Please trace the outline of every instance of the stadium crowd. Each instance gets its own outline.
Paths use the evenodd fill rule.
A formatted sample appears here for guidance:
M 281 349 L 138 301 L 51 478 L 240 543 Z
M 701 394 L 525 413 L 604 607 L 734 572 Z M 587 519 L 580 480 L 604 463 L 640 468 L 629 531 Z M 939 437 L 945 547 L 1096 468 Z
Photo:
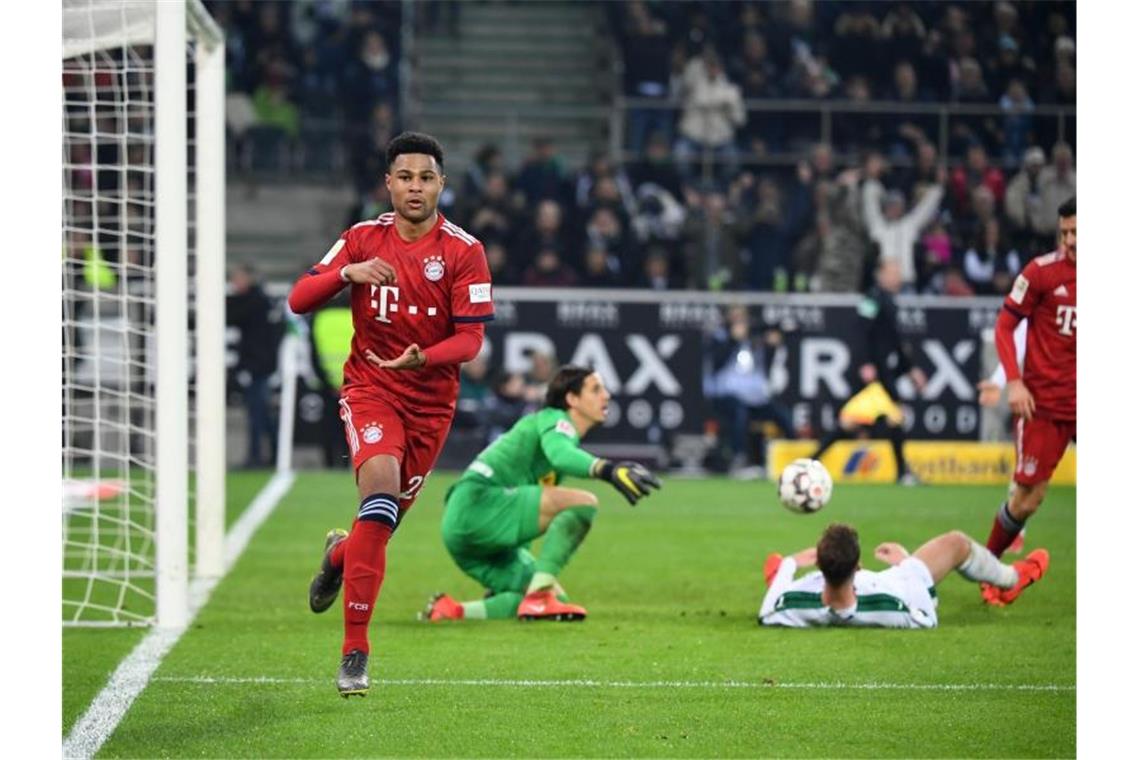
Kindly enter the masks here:
M 485 242 L 496 283 L 521 285 L 845 292 L 863 290 L 878 256 L 899 260 L 907 292 L 962 295 L 1003 293 L 1028 258 L 1053 248 L 1055 207 L 1076 193 L 1073 149 L 1057 137 L 1056 119 L 1030 119 L 1034 103 L 1075 104 L 1075 19 L 1072 4 L 934 4 L 838 2 L 736 3 L 633 3 L 605 5 L 616 44 L 623 52 L 626 95 L 631 98 L 626 164 L 601 151 L 575 172 L 564 165 L 552 140 L 537 138 L 522 165 L 512 172 L 495 144 L 480 151 L 445 212 Z M 939 155 L 936 116 L 869 113 L 838 119 L 829 143 L 820 142 L 818 114 L 778 116 L 745 109 L 745 102 L 775 98 L 927 104 L 935 102 L 993 105 L 1001 115 L 960 115 L 951 119 L 945 155 Z M 803 157 L 790 169 L 761 159 L 778 154 Z
M 1075 105 L 1075 7 L 1065 2 L 888 3 L 793 0 L 775 3 L 633 2 L 602 4 L 623 69 L 628 128 L 622 157 L 600 150 L 581 168 L 566 167 L 553 140 L 538 137 L 520 166 L 509 166 L 499 144 L 485 145 L 440 200 L 443 213 L 483 241 L 496 284 L 774 291 L 848 292 L 864 289 L 878 256 L 899 259 L 905 291 L 957 295 L 1001 293 L 1028 258 L 1053 248 L 1054 209 L 1076 191 L 1073 148 L 1058 136 L 1058 119 L 1033 117 L 1038 104 Z M 304 115 L 342 115 L 350 165 L 361 203 L 349 213 L 354 221 L 387 209 L 381 162 L 383 144 L 400 129 L 398 86 L 400 4 L 321 0 L 283 3 L 239 1 L 210 4 L 227 32 L 230 134 L 294 135 Z M 915 114 L 864 112 L 836 118 L 827 142 L 822 141 L 819 112 L 773 114 L 748 107 L 771 99 L 919 107 Z M 920 108 L 935 103 L 990 106 L 990 115 L 955 111 L 941 140 L 937 114 Z M 444 4 L 452 26 L 462 15 L 462 4 Z M 440 10 L 428 2 L 424 17 Z

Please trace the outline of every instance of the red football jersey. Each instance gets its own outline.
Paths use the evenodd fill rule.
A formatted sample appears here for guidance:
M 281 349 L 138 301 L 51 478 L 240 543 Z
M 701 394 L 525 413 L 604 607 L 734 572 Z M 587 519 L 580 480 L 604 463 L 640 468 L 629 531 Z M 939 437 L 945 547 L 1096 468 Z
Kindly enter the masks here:
M 405 242 L 398 234 L 392 211 L 347 229 L 310 273 L 317 274 L 378 257 L 396 269 L 396 284 L 383 286 L 352 285 L 351 302 L 354 331 L 350 354 L 344 366 L 344 390 L 365 390 L 417 415 L 453 414 L 459 387 L 459 365 L 430 365 L 418 370 L 392 370 L 377 368 L 366 360 L 365 349 L 370 349 L 382 359 L 395 359 L 413 342 L 423 350 L 453 335 L 456 322 L 484 322 L 493 319 L 491 280 L 482 244 L 471 235 L 445 219 L 441 212 L 435 228 L 413 243 Z
M 1076 264 L 1059 251 L 1037 257 L 1029 263 L 1018 276 L 1003 306 L 1018 316 L 1029 320 L 1023 377 L 1026 386 L 1033 396 L 1038 413 L 1057 420 L 1076 420 L 1077 295 Z

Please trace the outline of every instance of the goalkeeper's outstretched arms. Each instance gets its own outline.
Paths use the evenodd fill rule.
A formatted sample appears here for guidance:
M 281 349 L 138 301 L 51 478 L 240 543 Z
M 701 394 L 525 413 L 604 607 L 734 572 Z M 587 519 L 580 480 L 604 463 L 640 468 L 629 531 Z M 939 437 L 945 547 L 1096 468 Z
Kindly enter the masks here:
M 608 481 L 626 498 L 630 505 L 634 505 L 641 499 L 649 495 L 652 490 L 660 489 L 662 483 L 655 475 L 642 465 L 632 461 L 622 461 L 614 462 L 599 458 L 593 465 L 591 475 L 596 478 Z

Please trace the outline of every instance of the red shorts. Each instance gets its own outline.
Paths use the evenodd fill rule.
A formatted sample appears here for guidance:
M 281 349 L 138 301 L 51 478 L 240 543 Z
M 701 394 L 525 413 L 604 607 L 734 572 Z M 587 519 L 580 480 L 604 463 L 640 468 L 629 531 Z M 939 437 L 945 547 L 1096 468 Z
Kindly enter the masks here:
M 401 491 L 398 497 L 400 511 L 404 512 L 411 508 L 426 478 L 432 470 L 448 434 L 452 420 L 451 416 L 414 416 L 391 403 L 375 397 L 363 397 L 359 394 L 344 394 L 340 400 L 340 414 L 353 460 L 354 471 L 358 471 L 365 461 L 379 455 L 391 455 L 400 462 L 400 477 Z
M 1015 438 L 1017 458 L 1014 480 L 1020 485 L 1029 486 L 1049 480 L 1070 442 L 1074 439 L 1076 432 L 1076 421 L 1057 421 L 1036 416 L 1027 422 L 1024 418 L 1018 418 L 1015 424 Z

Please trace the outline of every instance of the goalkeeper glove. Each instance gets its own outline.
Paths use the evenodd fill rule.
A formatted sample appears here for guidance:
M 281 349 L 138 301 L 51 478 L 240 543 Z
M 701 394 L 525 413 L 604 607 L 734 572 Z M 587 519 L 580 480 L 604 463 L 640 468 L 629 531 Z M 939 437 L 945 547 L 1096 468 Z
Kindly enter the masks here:
M 661 487 L 661 481 L 647 469 L 638 463 L 627 461 L 612 462 L 608 460 L 600 460 L 596 471 L 598 477 L 608 481 L 626 498 L 630 505 L 634 505 L 642 498 L 649 495 L 650 491 Z

